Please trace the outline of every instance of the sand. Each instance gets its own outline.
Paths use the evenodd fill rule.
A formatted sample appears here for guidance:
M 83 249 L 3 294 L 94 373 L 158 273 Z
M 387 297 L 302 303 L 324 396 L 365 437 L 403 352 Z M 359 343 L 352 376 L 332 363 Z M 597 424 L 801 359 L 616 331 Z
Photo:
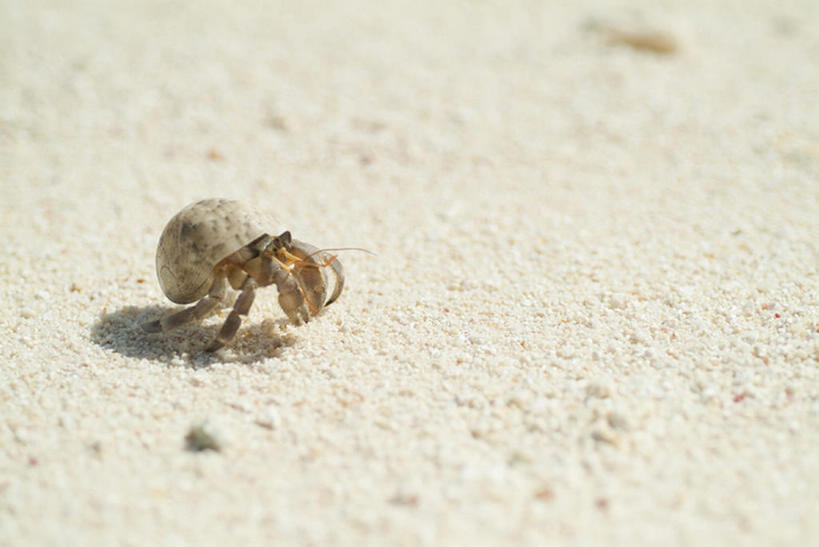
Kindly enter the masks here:
M 618 545 L 808 545 L 819 540 L 819 35 L 819 4 L 813 2 L 579 2 L 562 8 L 541 2 L 158 2 L 0 2 L 0 301 L 0 545 Z M 287 325 L 272 286 L 261 291 L 233 346 L 212 355 L 203 352 L 226 313 L 164 335 L 145 335 L 138 325 L 177 308 L 160 292 L 153 265 L 157 239 L 167 219 L 190 201 L 218 196 L 243 200 L 269 211 L 298 238 L 321 247 L 363 247 L 375 254 L 341 252 L 347 285 L 339 301 L 306 326 Z M 184 437 L 198 424 L 215 437 L 217 450 L 191 451 Z

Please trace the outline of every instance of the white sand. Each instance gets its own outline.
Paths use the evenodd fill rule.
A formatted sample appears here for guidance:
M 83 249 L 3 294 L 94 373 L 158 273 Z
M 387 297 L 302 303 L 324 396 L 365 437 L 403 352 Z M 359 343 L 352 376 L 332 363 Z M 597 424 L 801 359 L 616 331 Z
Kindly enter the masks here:
M 0 300 L 0 545 L 300 544 L 319 545 L 542 545 L 547 543 L 674 545 L 809 545 L 819 538 L 819 2 L 765 2 L 588 3 L 559 9 L 532 2 L 312 3 L 296 10 L 261 2 L 187 2 L 21 2 L 0 1 Z M 272 288 L 262 291 L 233 348 L 212 356 L 201 353 L 222 317 L 164 336 L 144 335 L 137 325 L 175 308 L 160 293 L 153 269 L 155 243 L 166 219 L 194 198 L 232 196 L 271 209 L 299 238 L 320 246 L 362 246 L 378 254 L 343 253 L 348 285 L 340 300 L 307 327 L 286 327 Z M 678 42 L 678 51 L 664 56 L 607 44 L 600 23 L 666 31 Z M 196 453 L 184 449 L 188 427 L 203 420 L 221 437 L 223 451 Z

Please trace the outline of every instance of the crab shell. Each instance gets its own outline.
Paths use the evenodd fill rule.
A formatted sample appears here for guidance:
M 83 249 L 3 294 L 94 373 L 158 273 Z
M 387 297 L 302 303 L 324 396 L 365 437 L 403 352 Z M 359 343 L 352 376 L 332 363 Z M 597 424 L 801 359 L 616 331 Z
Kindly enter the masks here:
M 158 281 L 163 292 L 172 301 L 179 304 L 192 303 L 204 297 L 214 282 L 216 265 L 225 258 L 259 238 L 270 233 L 270 226 L 272 219 L 233 200 L 219 199 L 206 199 L 187 206 L 174 216 L 164 228 L 157 247 L 156 262 Z

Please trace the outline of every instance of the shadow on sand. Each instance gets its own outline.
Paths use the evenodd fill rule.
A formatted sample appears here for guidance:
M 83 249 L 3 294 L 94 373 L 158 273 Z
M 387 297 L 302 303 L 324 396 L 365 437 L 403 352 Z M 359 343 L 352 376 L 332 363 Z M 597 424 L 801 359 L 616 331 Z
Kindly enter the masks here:
M 220 362 L 233 362 L 252 363 L 280 355 L 281 348 L 291 346 L 295 343 L 294 337 L 281 333 L 288 327 L 285 319 L 273 322 L 273 326 L 245 321 L 235 341 L 229 346 L 212 353 L 204 350 L 216 334 L 221 324 L 218 320 L 206 325 L 196 324 L 181 327 L 166 333 L 153 334 L 143 331 L 141 324 L 178 310 L 154 305 L 142 307 L 127 306 L 111 313 L 104 313 L 91 329 L 91 340 L 102 347 L 128 357 L 166 362 L 181 362 L 197 368 Z

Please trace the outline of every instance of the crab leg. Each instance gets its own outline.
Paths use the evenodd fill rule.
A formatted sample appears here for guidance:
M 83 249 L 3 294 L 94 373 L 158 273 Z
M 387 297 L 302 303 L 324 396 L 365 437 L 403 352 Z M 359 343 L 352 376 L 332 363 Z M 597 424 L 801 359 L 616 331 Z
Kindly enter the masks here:
M 232 340 L 235 336 L 241 324 L 241 315 L 247 315 L 251 307 L 255 297 L 256 282 L 252 278 L 248 277 L 243 285 L 242 290 L 236 300 L 233 308 L 216 337 L 205 350 L 211 352 L 219 349 Z
M 172 314 L 165 316 L 158 320 L 147 322 L 141 325 L 144 331 L 152 333 L 163 332 L 171 330 L 190 322 L 195 321 L 199 321 L 210 313 L 223 301 L 225 294 L 225 279 L 224 274 L 216 277 L 207 295 L 194 305 Z

